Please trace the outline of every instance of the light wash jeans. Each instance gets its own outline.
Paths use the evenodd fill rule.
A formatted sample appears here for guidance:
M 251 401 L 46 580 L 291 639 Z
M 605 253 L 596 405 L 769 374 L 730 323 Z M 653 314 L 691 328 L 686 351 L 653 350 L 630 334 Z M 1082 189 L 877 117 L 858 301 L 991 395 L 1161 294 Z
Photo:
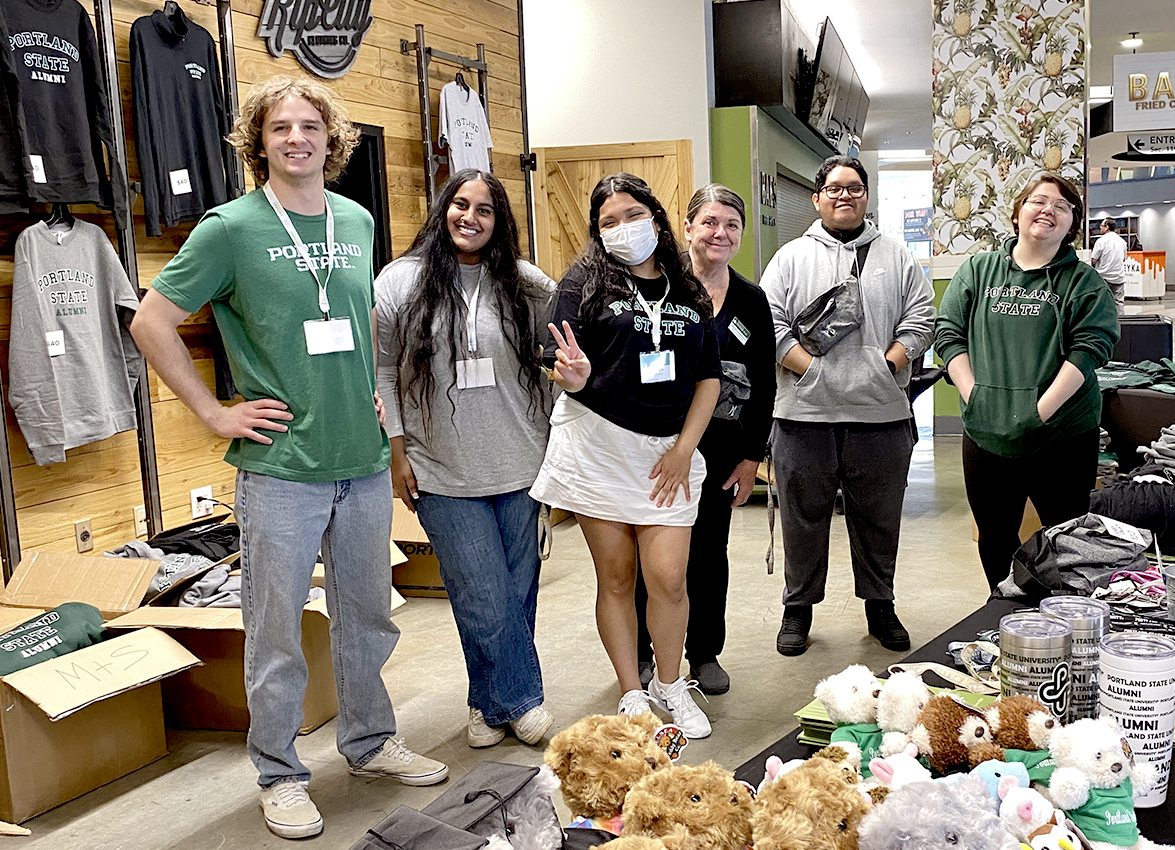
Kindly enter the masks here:
M 457 498 L 421 492 L 417 507 L 419 518 L 438 557 L 440 569 L 458 628 L 469 678 L 468 705 L 480 709 L 489 725 L 504 725 L 543 703 L 542 681 L 534 637 L 540 560 L 537 547 L 537 520 L 539 505 L 523 490 L 477 498 Z
M 391 573 L 390 554 L 391 483 L 389 471 L 361 478 L 321 483 L 294 482 L 243 470 L 236 477 L 236 517 L 241 529 L 242 602 L 245 632 L 245 683 L 251 718 L 247 741 L 250 756 L 259 772 L 258 784 L 266 788 L 280 782 L 309 780 L 310 772 L 297 757 L 294 744 L 302 720 L 307 668 L 301 645 L 302 610 L 309 592 L 314 564 L 321 548 L 326 575 L 325 588 L 338 699 L 337 746 L 350 763 L 360 766 L 371 759 L 395 731 L 394 712 L 380 673 L 400 635 L 390 618 Z

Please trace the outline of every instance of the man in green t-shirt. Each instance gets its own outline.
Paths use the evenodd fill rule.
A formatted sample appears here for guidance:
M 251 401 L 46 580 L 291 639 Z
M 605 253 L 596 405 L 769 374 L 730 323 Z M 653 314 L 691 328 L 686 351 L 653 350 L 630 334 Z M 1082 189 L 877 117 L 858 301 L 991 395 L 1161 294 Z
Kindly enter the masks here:
M 300 642 L 301 614 L 319 551 L 326 568 L 326 587 L 339 706 L 338 745 L 355 776 L 388 776 L 408 785 L 431 785 L 445 779 L 446 765 L 412 752 L 395 735 L 395 717 L 380 673 L 400 634 L 390 620 L 391 575 L 389 546 L 392 497 L 382 403 L 374 389 L 372 217 L 358 205 L 324 189 L 344 168 L 358 137 L 328 89 L 316 82 L 280 77 L 252 87 L 230 139 L 261 188 L 208 212 L 145 296 L 131 328 L 137 343 L 163 381 L 215 434 L 233 439 L 225 459 L 237 468 L 235 513 L 241 528 L 242 600 L 246 637 L 244 673 L 251 717 L 247 748 L 260 774 L 261 804 L 269 829 L 284 838 L 303 838 L 321 833 L 323 821 L 307 792 L 310 774 L 294 751 L 308 673 Z M 199 377 L 177 329 L 186 317 L 210 302 L 242 402 L 223 406 Z

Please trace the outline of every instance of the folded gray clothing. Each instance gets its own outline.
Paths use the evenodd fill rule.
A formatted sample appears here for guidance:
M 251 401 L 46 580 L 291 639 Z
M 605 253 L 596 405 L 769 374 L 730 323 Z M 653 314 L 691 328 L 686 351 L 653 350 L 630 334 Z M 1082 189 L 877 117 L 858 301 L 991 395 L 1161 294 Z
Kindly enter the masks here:
M 186 553 L 165 554 L 162 550 L 156 549 L 141 541 L 135 540 L 104 554 L 109 557 L 137 558 L 160 561 L 160 565 L 151 581 L 143 600 L 145 604 L 183 579 L 205 569 L 215 562 L 204 556 Z
M 229 565 L 220 565 L 212 570 L 183 593 L 178 604 L 182 607 L 210 607 L 241 608 L 241 575 L 229 575 L 230 569 Z M 307 600 L 307 603 L 325 595 L 321 588 L 311 587 Z
M 201 600 L 200 605 L 205 607 L 241 608 L 241 577 L 237 575 L 228 577 L 213 594 Z

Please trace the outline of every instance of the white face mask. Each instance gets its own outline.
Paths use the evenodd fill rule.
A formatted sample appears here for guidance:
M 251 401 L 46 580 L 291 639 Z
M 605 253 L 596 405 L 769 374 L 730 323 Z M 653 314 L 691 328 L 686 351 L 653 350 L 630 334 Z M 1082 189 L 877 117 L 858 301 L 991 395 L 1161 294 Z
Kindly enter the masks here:
M 647 218 L 619 224 L 600 233 L 602 243 L 607 252 L 617 260 L 627 266 L 638 265 L 651 257 L 657 246 L 658 237 L 651 218 Z

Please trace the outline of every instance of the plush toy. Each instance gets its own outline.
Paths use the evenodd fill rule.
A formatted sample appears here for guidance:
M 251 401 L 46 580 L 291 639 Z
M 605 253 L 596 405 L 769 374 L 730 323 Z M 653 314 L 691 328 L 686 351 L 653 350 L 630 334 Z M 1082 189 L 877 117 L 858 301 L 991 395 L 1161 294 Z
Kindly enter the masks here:
M 1041 702 L 1027 695 L 1014 695 L 997 700 L 984 713 L 995 742 L 1003 750 L 1002 759 L 1008 762 L 1019 762 L 1026 765 L 1031 781 L 1047 785 L 1055 765 L 1047 748 L 1050 737 L 1060 724 Z
M 928 759 L 932 770 L 939 774 L 945 774 L 953 768 L 964 766 L 974 767 L 987 758 L 977 756 L 979 746 L 991 744 L 991 731 L 981 712 L 948 694 L 938 694 L 931 698 L 922 711 L 911 735 L 913 741 L 918 747 L 920 755 Z
M 813 758 L 781 776 L 764 788 L 757 799 L 753 821 L 754 850 L 856 850 L 858 826 L 870 806 L 857 787 L 845 781 L 845 771 L 830 759 Z
M 931 772 L 917 759 L 918 747 L 912 743 L 907 745 L 904 751 L 882 758 L 874 759 L 870 764 L 870 770 L 873 778 L 888 789 L 893 790 L 913 782 L 932 780 Z
M 1083 719 L 1054 730 L 1048 745 L 1057 765 L 1049 781 L 1048 791 L 1054 805 L 1063 809 L 1094 847 L 1103 850 L 1122 847 L 1151 848 L 1159 846 L 1139 835 L 1133 800 L 1135 785 L 1141 793 L 1151 787 L 1157 778 L 1157 769 L 1149 763 L 1135 764 L 1127 743 L 1115 719 L 1104 717 L 1100 719 Z
M 997 760 L 988 760 L 981 763 L 971 770 L 970 775 L 976 776 L 984 780 L 987 787 L 992 801 L 1000 801 L 1002 798 L 999 792 L 1001 782 L 1007 779 L 1013 780 L 1015 785 L 1026 788 L 1030 786 L 1029 772 L 1023 763 L 1015 762 L 1005 762 Z
M 560 782 L 549 767 L 544 766 L 518 792 L 503 804 L 502 808 L 469 827 L 468 831 L 489 840 L 485 850 L 511 850 L 562 850 L 563 834 L 553 800 L 560 787 Z
M 626 836 L 618 838 L 605 844 L 598 845 L 592 850 L 702 850 L 701 845 L 691 838 L 685 828 L 679 827 L 672 834 L 657 838 L 644 836 Z M 488 847 L 483 850 L 493 850 Z
M 985 802 L 988 795 L 982 780 L 967 776 L 956 782 L 916 782 L 898 789 L 889 795 L 885 803 L 872 809 L 862 822 L 859 829 L 859 850 L 1008 850 L 1018 850 L 1016 841 L 1000 821 L 993 808 Z
M 1014 779 L 1009 777 L 1002 782 L 999 789 L 1000 804 L 999 809 L 999 818 L 1012 834 L 1021 842 L 1027 842 L 1030 836 L 1040 828 L 1053 821 L 1057 810 L 1040 792 L 1032 788 L 1018 785 Z
M 553 737 L 545 754 L 545 761 L 560 781 L 563 800 L 574 816 L 590 823 L 578 823 L 572 825 L 591 826 L 619 835 L 621 826 L 620 815 L 626 793 L 642 778 L 669 765 L 670 759 L 654 740 L 653 734 L 659 723 L 651 712 L 638 715 L 593 715 L 585 717 Z
M 876 760 L 870 771 L 883 788 L 870 789 L 869 793 L 876 804 L 886 798 L 877 794 L 879 790 L 892 790 L 917 781 L 926 781 L 932 778 L 931 773 L 917 757 L 917 745 L 909 744 L 904 752 Z M 1022 764 L 988 760 L 978 765 L 967 774 L 953 774 L 936 780 L 942 782 L 956 782 L 967 776 L 977 777 L 982 780 L 989 793 L 990 800 L 994 803 L 1001 799 L 999 791 L 1002 782 L 1010 783 L 1010 786 L 1027 787 L 1029 783 L 1027 768 Z
M 751 841 L 752 796 L 747 787 L 734 779 L 733 773 L 710 761 L 694 766 L 681 765 L 651 773 L 636 783 L 625 797 L 622 818 L 625 836 L 665 837 L 672 834 L 679 827 L 683 826 L 696 846 L 718 850 L 743 850 Z M 839 775 L 841 768 L 829 765 Z
M 854 785 L 860 783 L 861 779 L 859 762 L 860 750 L 854 746 L 847 748 L 838 744 L 830 745 L 813 753 L 812 758 L 824 758 L 840 766 L 847 784 Z M 805 763 L 807 759 L 792 759 L 785 763 L 777 755 L 766 758 L 764 777 L 757 789 L 756 794 L 761 793 L 766 786 L 782 775 Z
M 867 666 L 856 664 L 819 682 L 815 689 L 815 696 L 823 705 L 830 719 L 838 726 L 831 735 L 830 742 L 850 750 L 853 746 L 858 749 L 862 776 L 868 778 L 868 762 L 881 755 L 882 731 L 876 721 L 881 685 Z
M 881 755 L 885 757 L 903 752 L 911 740 L 910 735 L 917 723 L 918 717 L 932 695 L 929 689 L 918 675 L 900 670 L 891 675 L 880 688 L 877 707 L 877 723 L 883 733 Z
M 1021 843 L 1021 847 L 1031 850 L 1082 850 L 1083 846 L 1080 839 L 1074 831 L 1069 828 L 1063 813 L 1059 810 L 1055 810 L 1052 818 L 1034 831 L 1027 837 L 1026 841 Z

